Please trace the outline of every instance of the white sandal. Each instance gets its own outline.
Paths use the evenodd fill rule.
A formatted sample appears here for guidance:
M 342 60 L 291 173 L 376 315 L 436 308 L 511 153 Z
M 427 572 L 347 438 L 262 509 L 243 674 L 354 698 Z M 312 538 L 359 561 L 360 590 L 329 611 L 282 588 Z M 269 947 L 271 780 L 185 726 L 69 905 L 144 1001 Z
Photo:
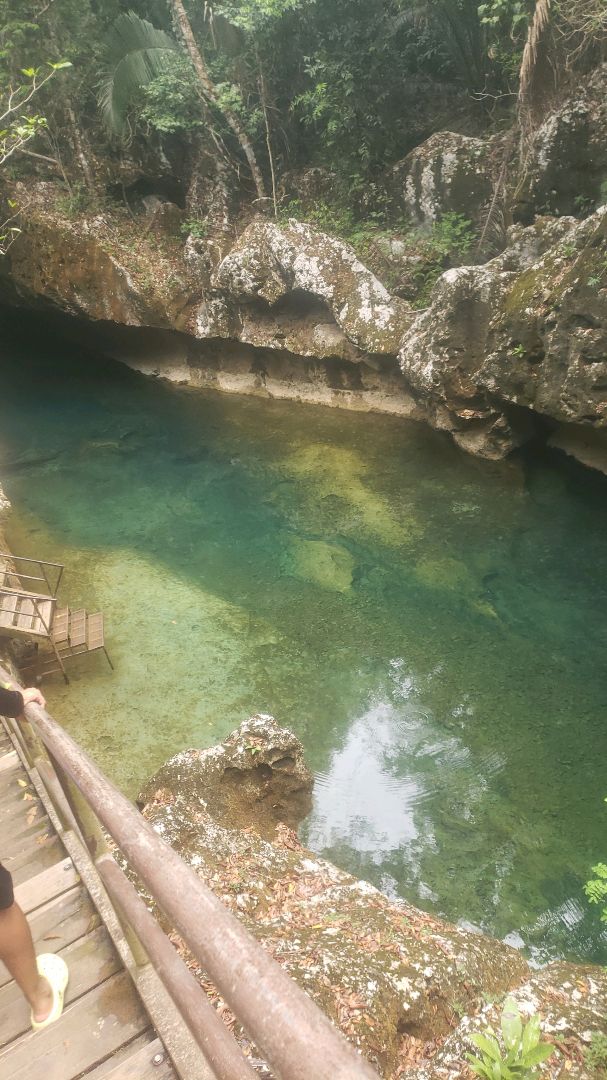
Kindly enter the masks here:
M 46 953 L 37 956 L 37 965 L 39 974 L 47 980 L 53 992 L 53 1001 L 50 1013 L 43 1021 L 36 1021 L 31 1014 L 31 1027 L 36 1031 L 43 1029 L 61 1017 L 63 1009 L 65 992 L 69 977 L 68 967 L 62 957 L 55 954 Z

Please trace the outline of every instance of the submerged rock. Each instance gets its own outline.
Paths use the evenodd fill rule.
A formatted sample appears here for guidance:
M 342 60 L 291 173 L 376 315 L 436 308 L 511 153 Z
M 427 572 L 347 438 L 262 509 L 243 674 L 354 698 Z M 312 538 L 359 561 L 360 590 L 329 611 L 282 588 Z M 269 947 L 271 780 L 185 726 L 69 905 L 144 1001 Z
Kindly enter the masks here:
M 258 716 L 242 724 L 217 748 L 187 751 L 170 760 L 147 784 L 139 799 L 144 814 L 158 832 L 173 845 L 224 902 L 386 1078 L 408 1077 L 425 1080 L 468 1076 L 465 1055 L 472 1048 L 467 1036 L 492 1022 L 507 991 L 514 991 L 523 1011 L 541 1011 L 546 1035 L 563 1032 L 568 1055 L 545 1067 L 542 1075 L 557 1078 L 566 1059 L 575 1063 L 567 1075 L 580 1078 L 588 1076 L 579 1066 L 584 1042 L 605 1023 L 605 974 L 600 969 L 558 964 L 532 976 L 522 954 L 502 943 L 447 923 L 402 902 L 391 901 L 368 883 L 358 880 L 302 847 L 293 828 L 308 811 L 312 780 L 304 762 L 302 746 L 292 733 L 278 727 L 272 717 Z M 207 990 L 216 995 L 203 973 L 198 972 Z
M 294 536 L 287 539 L 287 551 L 281 563 L 281 568 L 285 574 L 302 579 L 339 592 L 346 592 L 351 588 L 355 566 L 355 560 L 349 551 L 341 545 Z

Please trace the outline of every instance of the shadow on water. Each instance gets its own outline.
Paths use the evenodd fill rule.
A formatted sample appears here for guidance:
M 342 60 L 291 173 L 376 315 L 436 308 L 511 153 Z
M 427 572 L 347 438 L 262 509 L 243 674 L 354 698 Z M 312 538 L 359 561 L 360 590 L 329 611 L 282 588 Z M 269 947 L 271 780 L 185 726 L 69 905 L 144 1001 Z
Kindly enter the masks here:
M 71 688 L 49 681 L 48 695 L 55 712 L 131 795 L 164 758 L 189 744 L 209 745 L 254 710 L 270 711 L 298 732 L 317 775 L 315 806 L 304 832 L 311 846 L 396 895 L 526 944 L 538 961 L 561 954 L 605 961 L 607 952 L 596 915 L 585 906 L 582 885 L 593 862 L 605 857 L 603 820 L 607 633 L 607 483 L 601 478 L 545 453 L 498 465 L 460 455 L 443 436 L 402 420 L 192 391 L 161 385 L 70 345 L 4 341 L 1 354 L 0 475 L 15 508 L 8 528 L 13 550 L 67 562 L 66 599 L 105 611 L 116 675 L 93 660 L 76 667 Z

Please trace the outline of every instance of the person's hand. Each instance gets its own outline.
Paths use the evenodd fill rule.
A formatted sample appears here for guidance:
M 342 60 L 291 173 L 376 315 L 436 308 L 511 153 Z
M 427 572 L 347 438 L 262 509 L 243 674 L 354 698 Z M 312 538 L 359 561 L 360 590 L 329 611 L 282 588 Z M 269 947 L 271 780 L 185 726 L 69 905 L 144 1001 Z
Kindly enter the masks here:
M 39 689 L 34 687 L 33 687 L 22 690 L 22 694 L 24 702 L 24 706 L 34 702 L 39 705 L 44 709 L 46 705 L 46 701 Z

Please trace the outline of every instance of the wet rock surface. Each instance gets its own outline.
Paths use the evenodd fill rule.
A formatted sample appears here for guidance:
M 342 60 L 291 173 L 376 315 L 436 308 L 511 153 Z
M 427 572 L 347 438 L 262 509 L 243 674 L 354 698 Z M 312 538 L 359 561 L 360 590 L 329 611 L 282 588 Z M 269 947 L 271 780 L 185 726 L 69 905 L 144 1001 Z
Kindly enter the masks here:
M 298 739 L 267 716 L 257 716 L 244 723 L 217 748 L 185 751 L 165 764 L 140 793 L 144 816 L 182 856 L 386 1078 L 410 1077 L 420 1080 L 471 1076 L 465 1061 L 470 1033 L 495 1023 L 506 992 L 513 991 L 523 1013 L 541 1012 L 545 1036 L 562 1035 L 559 1051 L 544 1069 L 542 1075 L 588 1077 L 583 1067 L 583 1047 L 605 1023 L 605 973 L 600 969 L 559 963 L 533 974 L 520 953 L 501 942 L 451 925 L 403 902 L 393 902 L 364 881 L 360 881 L 302 847 L 293 828 L 309 806 L 311 780 Z M 217 993 L 190 957 L 189 961 L 215 1002 L 224 1008 Z M 182 942 L 175 937 L 175 945 L 188 957 Z

